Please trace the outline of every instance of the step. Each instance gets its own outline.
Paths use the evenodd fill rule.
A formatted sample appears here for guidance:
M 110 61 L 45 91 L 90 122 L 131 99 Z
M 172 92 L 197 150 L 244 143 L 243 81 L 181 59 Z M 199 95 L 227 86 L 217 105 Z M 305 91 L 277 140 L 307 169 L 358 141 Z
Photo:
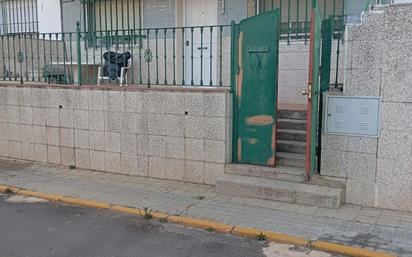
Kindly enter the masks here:
M 282 152 L 277 152 L 276 155 L 277 162 L 275 162 L 279 165 L 291 167 L 305 168 L 305 161 L 306 159 L 305 154 L 292 153 Z
M 225 173 L 246 176 L 258 177 L 262 178 L 282 180 L 294 182 L 306 182 L 305 176 L 305 172 L 303 168 L 299 168 L 289 167 L 278 165 L 275 167 L 263 166 L 244 164 L 227 164 L 225 167 Z
M 279 140 L 277 142 L 277 151 L 282 152 L 292 153 L 296 153 L 305 154 L 306 152 L 306 142 L 298 141 Z
M 302 120 L 306 120 L 307 115 L 307 111 L 305 110 L 298 110 L 284 109 L 280 109 L 277 111 L 278 117 L 278 119 L 287 119 Z
M 305 142 L 306 140 L 306 130 L 301 130 L 283 129 L 278 129 L 277 132 L 277 140 L 297 141 Z
M 342 203 L 342 198 L 344 190 L 339 188 L 334 188 L 326 186 L 322 186 L 278 180 L 271 180 L 263 178 L 244 176 L 224 173 L 218 176 L 217 179 L 216 192 L 225 194 L 270 200 L 271 200 L 308 205 L 327 208 L 339 208 Z
M 284 129 L 301 130 L 306 130 L 307 126 L 306 125 L 306 120 L 287 119 L 278 119 L 277 122 L 277 128 L 280 129 Z
M 231 174 L 263 178 L 267 179 L 282 180 L 286 181 L 304 183 L 323 186 L 327 186 L 345 189 L 345 180 L 341 179 L 326 177 L 319 175 L 313 175 L 309 181 L 307 181 L 305 172 L 305 168 L 290 167 L 284 166 L 277 164 L 276 167 L 265 166 L 246 164 L 241 164 L 231 163 L 225 165 L 224 173 Z

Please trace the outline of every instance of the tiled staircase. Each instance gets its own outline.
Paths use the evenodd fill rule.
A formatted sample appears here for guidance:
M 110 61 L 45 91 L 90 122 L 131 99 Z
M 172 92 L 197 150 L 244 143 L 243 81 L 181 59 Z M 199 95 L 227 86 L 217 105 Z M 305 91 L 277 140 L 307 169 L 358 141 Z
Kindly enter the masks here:
M 294 108 L 296 109 L 287 108 L 281 109 L 282 107 L 278 110 L 277 137 L 277 164 L 283 166 L 291 167 L 304 168 L 305 166 L 305 159 L 306 137 L 306 110 L 303 108 Z
M 277 136 L 277 167 L 269 167 L 241 164 L 230 164 L 226 165 L 225 172 L 217 177 L 217 184 L 216 191 L 223 193 L 233 195 L 246 196 L 256 198 L 317 206 L 329 208 L 338 208 L 344 201 L 345 192 L 344 190 L 345 186 L 342 182 L 324 178 L 318 175 L 313 176 L 310 181 L 306 181 L 304 169 L 305 165 L 306 129 L 306 111 L 304 105 L 297 108 L 282 108 L 278 111 Z

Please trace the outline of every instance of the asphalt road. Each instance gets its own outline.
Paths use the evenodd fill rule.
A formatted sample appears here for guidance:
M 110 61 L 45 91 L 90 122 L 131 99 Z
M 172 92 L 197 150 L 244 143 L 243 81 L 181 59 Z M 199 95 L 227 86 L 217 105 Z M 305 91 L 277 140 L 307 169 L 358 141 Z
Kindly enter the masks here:
M 189 228 L 169 223 L 162 223 L 156 220 L 146 220 L 140 217 L 126 215 L 104 210 L 99 210 L 43 201 L 37 198 L 28 198 L 11 194 L 0 194 L 0 257 L 133 257 L 273 257 L 278 256 L 285 257 L 316 256 L 327 257 L 332 255 L 323 253 L 260 241 L 253 239 Z
M 27 203 L 28 199 L 24 199 L 20 196 L 0 195 L 0 257 L 47 257 L 51 256 L 66 257 L 89 257 L 93 256 L 106 257 L 203 257 L 215 256 L 236 257 L 264 256 L 263 249 L 267 243 L 255 240 L 201 230 L 182 227 L 177 225 L 161 223 L 155 220 L 146 221 L 142 218 L 125 215 L 103 210 L 98 210 L 47 202 L 41 203 Z

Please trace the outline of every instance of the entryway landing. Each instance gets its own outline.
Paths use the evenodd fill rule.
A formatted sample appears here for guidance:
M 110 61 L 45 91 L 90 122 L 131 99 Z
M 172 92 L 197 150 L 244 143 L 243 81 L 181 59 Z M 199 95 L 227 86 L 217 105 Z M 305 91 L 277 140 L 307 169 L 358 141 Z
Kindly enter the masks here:
M 217 177 L 217 192 L 226 194 L 295 203 L 310 205 L 319 207 L 338 208 L 345 200 L 345 184 L 341 181 L 328 178 L 318 175 L 313 175 L 308 182 L 305 171 L 307 120 L 307 106 L 296 104 L 279 104 L 277 113 L 276 132 L 276 167 L 262 166 L 246 164 L 230 164 L 226 165 L 224 174 Z
M 345 200 L 345 191 L 343 182 L 328 179 L 318 175 L 314 175 L 309 181 L 306 181 L 304 170 L 287 167 L 270 167 L 241 164 L 229 164 L 226 165 L 224 174 L 220 174 L 216 179 L 216 189 L 218 193 L 256 198 L 308 205 L 327 208 L 339 208 Z
M 217 192 L 231 195 L 244 196 L 262 199 L 310 205 L 319 207 L 334 208 L 338 208 L 341 204 L 345 202 L 345 185 L 343 182 L 334 180 L 317 175 L 312 175 L 308 182 L 305 170 L 306 151 L 307 111 L 307 105 L 293 104 L 279 104 L 277 112 L 276 131 L 276 167 L 254 165 L 239 163 L 226 165 L 224 174 L 220 174 L 216 179 L 216 188 Z

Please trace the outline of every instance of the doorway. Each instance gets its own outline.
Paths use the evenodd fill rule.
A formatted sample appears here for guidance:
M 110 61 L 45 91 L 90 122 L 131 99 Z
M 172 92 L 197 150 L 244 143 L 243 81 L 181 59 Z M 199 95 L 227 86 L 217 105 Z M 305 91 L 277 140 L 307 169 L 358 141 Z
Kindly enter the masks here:
M 185 0 L 185 17 L 184 22 L 186 27 L 193 27 L 185 30 L 185 49 L 184 53 L 185 57 L 185 85 L 204 85 L 211 86 L 216 83 L 217 43 L 217 30 L 207 26 L 217 25 L 217 15 L 218 7 L 217 0 L 208 1 L 202 0 Z

